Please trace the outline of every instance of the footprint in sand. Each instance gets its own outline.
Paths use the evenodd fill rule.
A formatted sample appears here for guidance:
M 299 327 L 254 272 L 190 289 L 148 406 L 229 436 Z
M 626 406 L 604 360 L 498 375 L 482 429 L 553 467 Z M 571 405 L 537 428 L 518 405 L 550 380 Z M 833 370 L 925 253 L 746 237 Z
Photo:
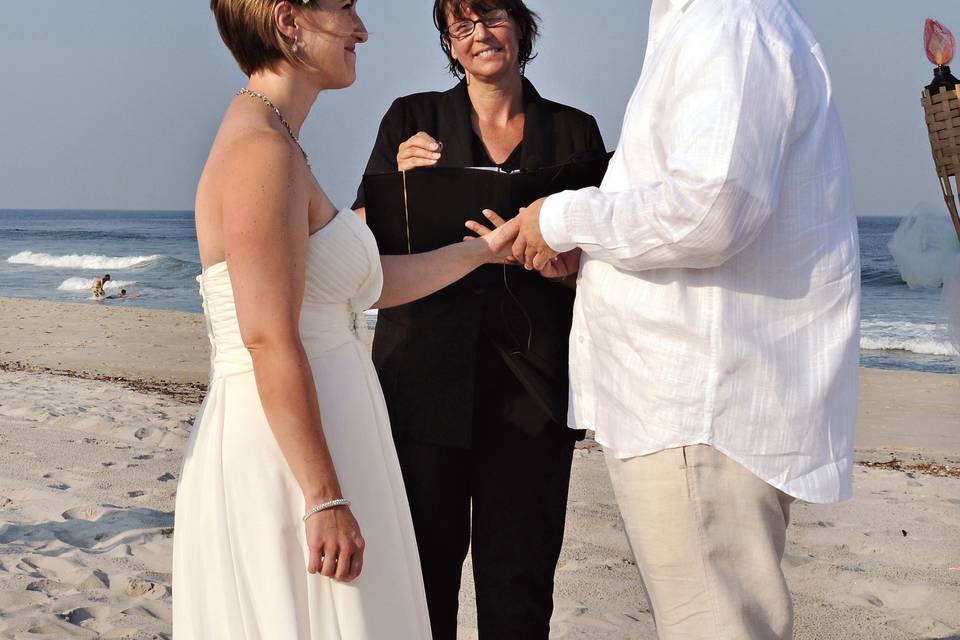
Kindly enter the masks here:
M 6 613 L 11 613 L 16 610 L 40 604 L 47 600 L 46 596 L 40 593 L 23 591 L 5 591 L 0 593 L 0 609 Z
M 24 407 L 9 407 L 0 409 L 0 413 L 6 417 L 17 418 L 31 422 L 43 422 L 52 417 L 56 417 L 57 413 L 41 407 L 22 406 Z
M 169 592 L 168 588 L 164 585 L 150 581 L 129 577 L 124 592 L 131 597 L 141 597 L 153 600 L 159 600 L 165 598 Z
M 80 549 L 109 548 L 114 549 L 118 546 L 128 546 L 133 541 L 142 546 L 149 538 L 160 535 L 160 528 L 171 526 L 173 518 L 172 514 L 144 508 L 122 508 L 116 511 L 109 510 L 92 522 L 67 522 L 52 528 L 51 533 L 57 540 Z
M 115 612 L 111 607 L 104 605 L 91 605 L 70 610 L 59 614 L 59 617 L 70 623 L 78 626 L 89 620 L 95 620 L 112 616 Z
M 935 638 L 955 638 L 960 637 L 955 634 L 960 630 L 948 624 L 941 620 L 925 615 L 908 615 L 891 621 L 891 625 L 907 633 L 912 637 Z
M 47 485 L 50 488 L 58 490 L 65 491 L 70 489 L 70 485 L 63 482 L 58 482 Z
M 168 472 L 157 478 L 158 481 L 163 482 L 167 482 L 176 479 L 176 476 Z M 2 505 L 2 500 L 0 500 L 0 505 Z
M 884 608 L 884 602 L 877 596 L 873 594 L 865 592 L 861 592 L 859 593 L 854 593 L 853 597 L 858 600 L 878 608 Z
M 89 569 L 78 564 L 59 557 L 36 555 L 31 555 L 22 558 L 17 566 L 17 570 L 39 579 L 29 583 L 26 588 L 27 591 L 51 594 L 73 588 L 78 588 L 83 591 L 105 590 L 109 585 L 109 577 L 101 571 Z
M 151 458 L 155 457 L 151 454 L 143 454 L 132 457 L 135 460 L 140 460 L 140 461 L 153 459 Z
M 589 609 L 585 603 L 571 600 L 561 599 L 556 604 L 557 615 L 558 619 L 564 619 L 572 617 L 578 617 L 583 615 L 589 611 Z
M 143 603 L 133 607 L 121 611 L 122 614 L 133 617 L 150 618 L 162 620 L 169 619 L 170 613 L 170 609 L 169 604 L 158 602 L 143 602 Z
M 48 578 L 42 578 L 28 583 L 25 589 L 29 592 L 35 592 L 52 597 L 68 591 L 72 591 L 74 587 L 62 583 Z
M 85 505 L 87 506 L 76 507 L 63 512 L 60 516 L 65 520 L 81 520 L 94 521 L 98 519 L 106 513 L 106 509 L 99 505 Z
M 101 570 L 93 570 L 78 586 L 79 590 L 86 592 L 107 590 L 110 586 L 110 576 Z

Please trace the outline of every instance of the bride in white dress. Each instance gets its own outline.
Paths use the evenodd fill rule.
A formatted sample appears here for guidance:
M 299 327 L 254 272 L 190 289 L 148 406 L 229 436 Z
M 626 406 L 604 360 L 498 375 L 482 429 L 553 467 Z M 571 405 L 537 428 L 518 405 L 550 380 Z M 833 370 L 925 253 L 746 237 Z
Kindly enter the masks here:
M 431 635 L 414 534 L 381 391 L 367 350 L 356 334 L 363 309 L 403 304 L 445 287 L 482 264 L 503 261 L 488 245 L 510 231 L 509 225 L 481 238 L 416 256 L 380 259 L 374 238 L 352 210 L 337 211 L 312 174 L 296 138 L 320 90 L 348 87 L 355 79 L 355 47 L 368 39 L 352 0 L 212 0 L 211 4 L 223 37 L 250 81 L 228 108 L 200 182 L 196 202 L 197 233 L 204 270 L 199 279 L 212 351 L 211 382 L 187 447 L 176 504 L 173 571 L 174 599 L 173 629 L 175 640 L 218 639 L 428 640 Z

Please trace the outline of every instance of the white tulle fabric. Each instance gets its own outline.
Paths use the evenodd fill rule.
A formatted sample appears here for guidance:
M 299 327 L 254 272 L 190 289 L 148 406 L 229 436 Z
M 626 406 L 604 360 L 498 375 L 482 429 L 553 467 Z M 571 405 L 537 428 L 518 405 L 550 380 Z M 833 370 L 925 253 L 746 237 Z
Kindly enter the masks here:
M 366 226 L 348 209 L 311 237 L 300 331 L 316 383 L 324 429 L 345 496 L 350 498 L 367 544 L 363 574 L 351 585 L 306 573 L 308 552 L 301 518 L 304 508 L 302 494 L 278 447 L 260 403 L 250 357 L 241 340 L 227 264 L 213 265 L 198 278 L 212 351 L 211 382 L 188 443 L 176 503 L 173 570 L 173 630 L 176 640 L 227 638 L 234 640 L 309 639 L 314 640 L 420 640 L 431 636 L 414 533 L 381 390 L 366 347 L 357 337 L 357 315 L 376 301 L 383 283 L 376 243 Z
M 960 255 L 956 255 L 944 278 L 943 296 L 942 301 L 944 313 L 947 319 L 951 340 L 956 351 L 960 354 Z

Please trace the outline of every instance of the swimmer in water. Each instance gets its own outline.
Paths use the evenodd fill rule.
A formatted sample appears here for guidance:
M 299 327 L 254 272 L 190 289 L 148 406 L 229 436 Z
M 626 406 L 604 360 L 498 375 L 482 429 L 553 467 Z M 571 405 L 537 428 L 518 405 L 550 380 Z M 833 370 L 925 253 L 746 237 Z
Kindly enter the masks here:
M 128 295 L 127 290 L 125 289 L 121 289 L 120 293 L 114 295 L 108 296 L 104 299 L 135 299 L 140 297 L 140 294 L 136 294 Z

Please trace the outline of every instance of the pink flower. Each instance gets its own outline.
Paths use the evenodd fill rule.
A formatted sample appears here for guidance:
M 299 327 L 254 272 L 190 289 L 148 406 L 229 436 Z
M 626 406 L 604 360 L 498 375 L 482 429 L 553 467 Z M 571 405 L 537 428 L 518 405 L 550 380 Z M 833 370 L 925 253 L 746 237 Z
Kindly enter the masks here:
M 949 65 L 955 55 L 956 40 L 951 31 L 937 21 L 931 19 L 927 19 L 925 26 L 924 40 L 925 44 L 926 54 L 931 63 L 938 65 Z

